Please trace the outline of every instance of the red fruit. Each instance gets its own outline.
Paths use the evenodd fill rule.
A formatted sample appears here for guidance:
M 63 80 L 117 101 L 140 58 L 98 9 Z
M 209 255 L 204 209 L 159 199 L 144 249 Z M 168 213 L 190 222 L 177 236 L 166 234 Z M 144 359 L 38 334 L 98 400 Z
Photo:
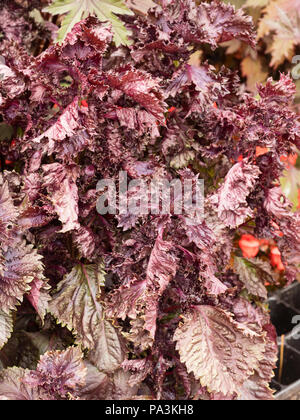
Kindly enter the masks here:
M 280 158 L 280 161 L 283 162 L 287 162 L 287 158 L 288 159 L 286 155 L 282 155 Z
M 259 251 L 260 243 L 260 241 L 253 236 L 249 234 L 243 234 L 239 242 L 239 245 L 242 251 L 245 258 L 252 258 L 256 257 Z
M 81 102 L 81 107 L 88 108 L 88 104 L 86 100 L 83 99 Z
M 295 166 L 298 158 L 298 154 L 295 153 L 288 156 L 288 162 L 293 166 Z
M 15 148 L 16 144 L 16 140 L 12 140 L 11 143 L 11 148 Z
M 6 159 L 5 162 L 6 165 L 10 165 L 14 164 L 14 162 L 10 160 Z
M 214 101 L 213 106 L 215 109 L 218 109 L 217 103 L 215 102 Z
M 282 262 L 281 255 L 280 251 L 278 247 L 274 247 L 271 249 L 270 258 L 272 266 L 276 268 L 280 271 L 284 271 L 285 269 L 285 268 Z
M 177 109 L 177 108 L 173 106 L 169 108 L 168 111 L 170 113 L 172 113 L 176 111 Z
M 291 166 L 295 166 L 298 158 L 298 154 L 294 153 L 287 156 L 283 155 L 280 158 L 281 162 L 285 162 L 287 167 Z
M 271 285 L 272 284 L 267 281 L 263 284 L 267 287 Z

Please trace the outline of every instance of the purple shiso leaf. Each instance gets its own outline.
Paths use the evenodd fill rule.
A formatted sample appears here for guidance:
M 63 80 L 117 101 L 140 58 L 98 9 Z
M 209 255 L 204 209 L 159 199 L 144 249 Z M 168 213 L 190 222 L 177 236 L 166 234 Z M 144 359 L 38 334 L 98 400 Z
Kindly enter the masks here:
M 289 155 L 300 142 L 300 122 L 292 107 L 295 88 L 290 76 L 281 75 L 279 81 L 270 80 L 263 86 L 258 86 L 259 96 L 255 98 L 244 92 L 238 74 L 223 67 L 217 72 L 205 62 L 197 68 L 188 62 L 194 50 L 218 47 L 221 42 L 237 39 L 255 47 L 255 35 L 251 18 L 233 6 L 216 1 L 197 4 L 191 0 L 163 0 L 160 6 L 141 14 L 121 18 L 132 33 L 133 45 L 116 48 L 110 27 L 91 17 L 77 24 L 61 45 L 51 46 L 41 54 L 30 55 L 36 44 L 36 27 L 22 6 L 8 5 L 0 9 L 0 24 L 4 39 L 0 44 L 0 113 L 4 123 L 10 125 L 15 139 L 18 172 L 7 171 L 0 178 L 0 347 L 4 346 L 12 333 L 13 320 L 22 321 L 24 314 L 37 325 L 38 314 L 56 335 L 68 332 L 84 352 L 64 341 L 65 352 L 51 351 L 42 356 L 35 372 L 11 367 L 0 372 L 0 399 L 95 399 L 150 398 L 273 399 L 269 387 L 277 351 L 268 314 L 261 303 L 266 296 L 262 279 L 284 279 L 284 273 L 273 273 L 270 265 L 260 258 L 247 266 L 243 260 L 234 265 L 234 258 L 242 258 L 234 240 L 251 224 L 251 234 L 276 241 L 281 252 L 288 282 L 297 276 L 300 251 L 300 219 L 276 185 L 284 169 L 279 157 Z M 98 180 L 110 178 L 118 184 L 120 171 L 126 171 L 129 180 L 161 180 L 205 178 L 205 219 L 192 227 L 182 215 L 99 215 L 96 210 Z M 269 147 L 269 153 L 256 157 L 256 146 Z M 259 297 L 240 298 L 244 288 Z M 4 139 L 3 145 L 11 149 L 11 139 Z M 170 197 L 172 209 L 177 197 Z M 28 40 L 20 35 L 30 33 Z

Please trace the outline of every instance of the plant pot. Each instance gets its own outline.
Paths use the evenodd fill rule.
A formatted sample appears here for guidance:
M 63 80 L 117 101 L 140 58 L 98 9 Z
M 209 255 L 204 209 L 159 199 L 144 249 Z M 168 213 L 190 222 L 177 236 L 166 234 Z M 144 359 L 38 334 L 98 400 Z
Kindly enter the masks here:
M 269 305 L 271 313 L 271 319 L 276 329 L 278 336 L 278 343 L 279 355 L 281 354 L 282 338 L 284 334 L 284 344 L 282 366 L 282 370 L 280 374 L 280 355 L 279 358 L 274 379 L 270 385 L 276 392 L 275 398 L 278 400 L 300 400 L 300 284 L 296 283 L 283 290 L 278 292 L 269 298 Z

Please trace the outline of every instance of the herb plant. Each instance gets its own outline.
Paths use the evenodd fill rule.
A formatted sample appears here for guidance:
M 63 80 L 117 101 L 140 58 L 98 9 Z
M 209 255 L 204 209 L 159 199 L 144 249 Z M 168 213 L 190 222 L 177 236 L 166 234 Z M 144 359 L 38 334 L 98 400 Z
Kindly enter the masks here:
M 277 358 L 276 332 L 270 321 L 266 300 L 267 290 L 291 283 L 297 276 L 300 247 L 300 217 L 280 188 L 280 179 L 287 166 L 282 157 L 289 158 L 300 144 L 299 118 L 292 108 L 295 86 L 289 75 L 283 73 L 277 81 L 270 79 L 253 94 L 246 91 L 238 73 L 223 66 L 213 67 L 207 60 L 196 66 L 191 60 L 200 48 L 208 55 L 217 53 L 220 44 L 235 39 L 255 50 L 256 36 L 252 19 L 241 10 L 215 0 L 209 3 L 190 0 L 132 1 L 110 0 L 56 1 L 1 2 L 0 82 L 1 150 L 0 203 L 0 399 L 272 399 L 271 381 Z M 205 217 L 201 223 L 190 225 L 185 217 L 173 214 L 157 215 L 100 215 L 97 211 L 97 181 L 109 178 L 118 183 L 120 171 L 126 171 L 130 180 L 141 179 L 148 183 L 156 179 L 205 179 Z M 57 20 L 40 22 L 33 16 L 48 16 L 65 14 Z M 60 23 L 59 40 L 54 42 Z

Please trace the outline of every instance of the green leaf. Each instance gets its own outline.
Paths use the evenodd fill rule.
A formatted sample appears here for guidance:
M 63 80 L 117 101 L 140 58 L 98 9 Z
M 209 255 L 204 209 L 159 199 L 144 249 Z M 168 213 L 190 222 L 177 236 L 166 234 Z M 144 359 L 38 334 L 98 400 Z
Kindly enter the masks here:
M 296 211 L 298 207 L 298 190 L 300 187 L 300 170 L 294 167 L 291 167 L 290 169 L 284 172 L 284 175 L 280 180 L 282 191 L 289 200 L 293 205 L 293 211 Z
M 124 24 L 115 14 L 120 14 L 133 15 L 133 13 L 126 5 L 123 0 L 54 0 L 52 4 L 44 9 L 43 11 L 56 15 L 67 14 L 64 18 L 60 29 L 58 33 L 58 37 L 57 41 L 61 43 L 65 38 L 67 34 L 71 31 L 75 24 L 84 19 L 89 15 L 94 15 L 98 17 L 101 22 L 110 22 L 114 33 L 114 40 L 117 46 L 122 44 L 127 45 L 130 43 L 128 37 L 130 33 L 126 28 Z

